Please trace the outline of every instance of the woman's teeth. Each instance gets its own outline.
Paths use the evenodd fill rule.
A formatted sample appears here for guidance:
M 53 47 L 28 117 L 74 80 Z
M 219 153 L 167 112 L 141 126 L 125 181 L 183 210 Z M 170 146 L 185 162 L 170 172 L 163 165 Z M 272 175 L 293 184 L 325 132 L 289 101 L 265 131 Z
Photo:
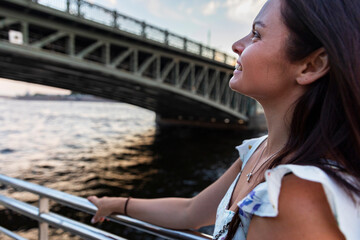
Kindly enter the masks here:
M 241 65 L 237 63 L 235 67 L 236 70 L 241 71 L 242 71 L 242 65 Z

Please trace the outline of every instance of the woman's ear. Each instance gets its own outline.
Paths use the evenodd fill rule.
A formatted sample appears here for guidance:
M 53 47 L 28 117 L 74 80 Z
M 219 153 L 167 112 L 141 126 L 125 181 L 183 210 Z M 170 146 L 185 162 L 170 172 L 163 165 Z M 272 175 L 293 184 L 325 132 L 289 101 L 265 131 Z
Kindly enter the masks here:
M 330 68 L 329 66 L 328 55 L 324 48 L 322 47 L 313 52 L 301 62 L 300 71 L 296 79 L 297 83 L 301 85 L 307 85 L 312 83 L 323 76 L 328 72 Z

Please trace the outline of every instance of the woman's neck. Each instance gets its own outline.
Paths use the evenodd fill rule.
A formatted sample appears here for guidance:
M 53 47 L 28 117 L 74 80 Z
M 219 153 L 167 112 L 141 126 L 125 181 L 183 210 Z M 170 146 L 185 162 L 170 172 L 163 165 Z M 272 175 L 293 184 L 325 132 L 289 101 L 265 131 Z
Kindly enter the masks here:
M 283 147 L 286 143 L 288 139 L 289 135 L 289 130 L 291 121 L 292 113 L 289 106 L 279 105 L 275 105 L 269 106 L 267 105 L 263 105 L 264 110 L 267 123 L 268 131 L 268 135 L 267 148 L 264 153 L 265 156 L 269 156 Z
M 268 139 L 267 148 L 264 153 L 265 156 L 269 156 L 280 149 L 284 147 L 288 140 L 290 132 L 290 126 L 292 119 L 293 114 L 296 101 L 305 93 L 306 87 L 296 84 L 295 84 L 293 88 L 289 89 L 280 93 L 275 96 L 269 96 L 265 98 L 257 99 L 262 106 L 263 107 L 267 123 L 268 131 Z

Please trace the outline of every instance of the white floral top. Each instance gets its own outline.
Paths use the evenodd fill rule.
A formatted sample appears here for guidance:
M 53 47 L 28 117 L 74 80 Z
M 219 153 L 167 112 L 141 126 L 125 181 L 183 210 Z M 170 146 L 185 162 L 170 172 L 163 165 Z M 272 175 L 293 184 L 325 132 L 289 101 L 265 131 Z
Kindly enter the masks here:
M 312 166 L 303 166 L 287 164 L 266 171 L 265 176 L 266 181 L 258 185 L 243 199 L 238 203 L 239 209 L 238 213 L 241 220 L 241 223 L 234 237 L 237 240 L 245 240 L 247 235 L 248 230 L 252 216 L 255 215 L 262 217 L 276 217 L 278 213 L 278 199 L 280 191 L 282 178 L 288 173 L 291 172 L 300 178 L 311 181 L 317 182 L 322 184 L 332 211 L 338 223 L 339 228 L 347 240 L 360 240 L 360 201 L 359 198 L 356 205 L 347 194 L 336 183 L 319 168 Z M 228 190 L 218 207 L 214 232 L 214 239 L 225 239 L 228 225 L 233 217 L 235 213 L 228 209 L 231 196 L 235 186 L 239 178 L 240 174 L 238 175 Z M 242 145 L 236 147 L 243 162 L 242 169 L 250 157 L 256 149 L 268 136 L 265 136 L 260 138 L 245 140 Z

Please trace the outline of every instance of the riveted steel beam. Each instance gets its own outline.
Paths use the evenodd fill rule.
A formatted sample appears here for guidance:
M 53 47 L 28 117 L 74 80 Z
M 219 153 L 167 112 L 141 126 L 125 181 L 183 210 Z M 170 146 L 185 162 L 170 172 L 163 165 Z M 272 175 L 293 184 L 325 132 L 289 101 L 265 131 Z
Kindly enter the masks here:
M 196 77 L 195 86 L 195 90 L 197 90 L 202 82 L 205 78 L 205 73 L 206 73 L 208 69 L 207 67 L 203 67 L 201 72 L 198 77 L 197 75 Z
M 195 66 L 193 64 L 189 64 L 180 74 L 180 78 L 178 83 L 177 86 L 177 87 L 181 87 L 184 83 L 186 79 L 190 73 L 191 69 Z
M 19 23 L 19 20 L 7 18 L 5 19 L 0 20 L 0 29 L 4 28 L 4 27 L 18 23 Z
M 76 57 L 81 59 L 85 57 L 89 54 L 94 51 L 101 46 L 105 44 L 104 43 L 103 41 L 98 41 L 94 43 L 87 47 L 76 55 Z
M 36 43 L 31 44 L 32 47 L 37 48 L 41 48 L 59 39 L 68 35 L 69 34 L 61 31 L 59 31 L 57 32 L 35 42 Z
M 215 82 L 219 80 L 220 80 L 219 77 L 219 71 L 216 70 L 214 74 L 213 75 L 210 80 L 208 92 L 207 91 L 207 95 L 208 97 L 213 90 L 214 90 Z
M 226 92 L 225 90 L 228 89 L 228 84 L 229 86 L 228 82 L 230 77 L 230 74 L 229 73 L 225 73 L 225 75 L 223 79 L 220 80 L 222 80 L 222 84 L 221 84 L 219 93 L 217 101 L 221 101 L 222 98 Z
M 175 60 L 172 60 L 171 62 L 167 64 L 165 68 L 161 74 L 161 82 L 164 82 L 165 78 L 167 77 L 171 70 L 175 65 Z
M 156 55 L 152 55 L 152 56 L 145 60 L 145 62 L 141 65 L 136 73 L 137 74 L 142 75 L 145 70 L 150 66 L 157 57 Z
M 115 68 L 123 61 L 131 54 L 135 51 L 133 49 L 129 49 L 124 52 L 120 54 L 114 59 L 110 65 L 111 67 Z

